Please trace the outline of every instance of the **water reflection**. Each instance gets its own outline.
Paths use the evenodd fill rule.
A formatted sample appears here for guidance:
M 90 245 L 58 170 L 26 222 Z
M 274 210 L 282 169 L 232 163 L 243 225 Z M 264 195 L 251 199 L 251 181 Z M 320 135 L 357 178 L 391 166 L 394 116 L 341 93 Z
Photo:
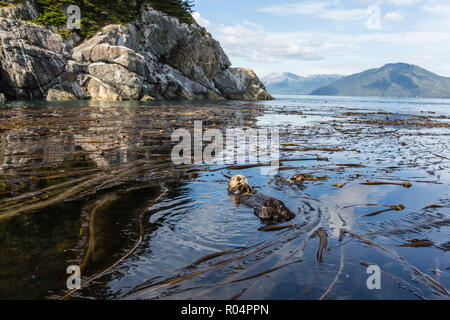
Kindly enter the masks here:
M 344 207 L 359 204 L 366 204 L 377 203 L 382 199 L 383 199 L 388 190 L 380 190 L 376 193 L 369 188 L 365 188 L 358 185 L 349 185 L 348 187 L 339 190 L 334 194 L 325 194 L 320 199 L 324 205 L 328 207 L 330 212 L 329 221 L 330 228 L 332 229 L 331 236 L 338 239 L 340 235 L 340 230 L 343 228 L 353 229 L 359 216 L 355 215 L 355 209 L 354 207 L 343 209 Z
M 337 276 L 344 256 L 345 268 L 328 298 L 398 299 L 441 298 L 446 297 L 421 281 L 394 256 L 385 254 L 376 247 L 350 235 L 340 238 L 342 227 L 397 254 L 444 286 L 450 287 L 450 262 L 447 253 L 449 235 L 449 154 L 448 147 L 449 101 L 438 101 L 373 99 L 309 98 L 297 97 L 289 99 L 246 105 L 238 103 L 210 105 L 114 103 L 12 104 L 0 110 L 0 253 L 0 298 L 58 298 L 67 293 L 65 268 L 71 264 L 80 264 L 85 257 L 93 229 L 95 244 L 83 272 L 83 280 L 102 272 L 128 253 L 142 234 L 142 240 L 130 255 L 90 285 L 74 294 L 71 298 L 128 299 L 140 298 L 285 299 L 319 299 Z M 191 129 L 195 120 L 203 120 L 204 129 L 235 127 L 244 124 L 257 129 L 280 125 L 281 158 L 296 161 L 283 161 L 277 175 L 265 176 L 259 167 L 207 171 L 222 168 L 223 164 L 209 166 L 179 167 L 171 165 L 169 154 L 173 144 L 169 138 L 174 128 L 185 127 Z M 261 221 L 253 215 L 253 209 L 231 202 L 226 191 L 227 177 L 236 173 L 244 174 L 258 191 L 282 201 L 298 215 L 290 223 L 295 227 L 274 232 L 260 232 Z M 363 263 L 376 263 L 385 271 L 382 292 L 370 292 L 365 285 L 367 275 Z M 317 229 L 328 233 L 328 248 L 322 263 L 315 259 L 320 242 Z M 412 188 L 393 185 L 360 185 L 367 180 L 395 182 L 410 181 Z M 373 216 L 363 215 L 398 204 L 405 205 L 405 210 L 384 212 Z M 415 240 L 430 240 L 434 245 L 425 247 L 402 246 Z M 300 187 L 288 181 L 295 173 L 308 177 Z M 152 202 L 166 187 L 169 191 L 156 203 Z M 208 255 L 214 256 L 195 266 L 191 264 Z M 95 224 L 89 225 L 95 211 Z M 164 285 L 176 280 L 176 285 Z

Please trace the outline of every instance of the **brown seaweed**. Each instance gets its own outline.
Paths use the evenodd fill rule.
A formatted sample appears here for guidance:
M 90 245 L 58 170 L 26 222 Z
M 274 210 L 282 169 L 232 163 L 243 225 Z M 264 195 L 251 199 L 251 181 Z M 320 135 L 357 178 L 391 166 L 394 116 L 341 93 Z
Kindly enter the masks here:
M 406 188 L 410 188 L 412 185 L 411 183 L 407 181 L 405 182 L 388 182 L 372 181 L 368 181 L 360 184 L 365 185 L 397 185 L 402 186 Z
M 405 206 L 401 204 L 397 205 L 393 205 L 389 206 L 390 208 L 382 210 L 377 211 L 370 213 L 362 215 L 362 217 L 369 217 L 377 215 L 385 212 L 392 211 L 401 211 L 405 209 Z

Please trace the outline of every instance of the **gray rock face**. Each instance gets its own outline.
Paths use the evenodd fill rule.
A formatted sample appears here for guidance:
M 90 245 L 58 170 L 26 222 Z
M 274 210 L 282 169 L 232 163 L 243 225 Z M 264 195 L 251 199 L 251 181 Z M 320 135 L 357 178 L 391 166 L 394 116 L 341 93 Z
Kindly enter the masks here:
M 54 80 L 65 70 L 68 59 L 70 55 L 70 49 L 62 40 L 60 36 L 45 28 L 37 25 L 18 20 L 0 18 L 0 40 L 1 48 L 0 52 L 1 78 L 0 90 L 14 97 L 21 98 L 43 98 Z
M 102 82 L 107 84 L 114 88 L 117 93 L 125 100 L 137 100 L 139 99 L 143 84 L 142 80 L 134 73 L 130 71 L 126 68 L 121 65 L 108 63 L 99 62 L 90 65 L 88 69 L 89 70 L 89 74 L 98 79 Z
M 274 98 L 264 90 L 266 89 L 254 72 L 250 69 L 242 68 L 230 68 L 217 75 L 214 79 L 216 86 L 224 97 L 227 99 L 236 100 L 271 100 Z
M 218 42 L 202 27 L 196 23 L 184 24 L 155 10 L 150 5 L 143 5 L 139 16 L 134 23 L 126 25 L 110 25 L 72 50 L 70 41 L 64 43 L 60 37 L 46 28 L 18 20 L 14 17 L 33 17 L 35 10 L 31 4 L 0 11 L 0 42 L 2 46 L 0 53 L 0 90 L 16 98 L 45 98 L 50 101 L 84 99 L 119 101 L 124 100 L 141 100 L 145 101 L 182 99 L 186 100 L 212 100 L 233 99 L 246 100 L 269 99 L 273 98 L 265 91 L 264 86 L 250 69 L 230 69 L 231 63 Z
M 0 8 L 0 17 L 5 18 L 17 20 L 19 19 L 24 20 L 31 20 L 37 17 L 38 13 L 34 7 L 32 1 L 25 1 L 24 3 L 20 3 L 5 7 Z M 5 1 L 12 3 L 12 0 Z
M 107 54 L 103 52 L 109 47 L 103 47 L 100 45 L 108 45 L 116 47 L 124 47 L 129 49 L 132 51 L 139 51 L 139 46 L 136 29 L 133 24 L 128 24 L 127 26 L 119 25 L 109 25 L 102 29 L 102 31 L 98 33 L 93 37 L 85 41 L 73 50 L 73 59 L 81 63 L 85 63 L 91 61 L 91 52 L 95 47 L 99 46 L 101 47 L 97 49 L 104 53 L 105 57 Z M 97 52 L 97 59 L 99 56 L 99 52 Z
M 201 32 L 197 31 L 189 36 L 181 40 L 176 50 L 167 59 L 168 64 L 182 72 L 186 76 L 208 88 L 214 88 L 214 84 L 213 80 L 214 76 L 226 69 L 231 65 L 230 61 L 223 51 L 218 42 L 213 39 L 210 34 L 205 33 L 204 36 Z
M 3 93 L 0 93 L 0 103 L 2 103 L 6 102 L 6 98 Z
M 103 82 L 99 79 L 93 77 L 89 77 L 87 81 L 85 82 L 87 90 L 91 99 L 99 101 L 123 101 L 122 97 L 118 94 L 114 88 L 106 83 Z
M 80 100 L 84 100 L 86 97 L 82 90 L 82 89 L 78 81 L 65 81 L 60 84 L 54 86 L 48 90 L 46 98 L 47 101 L 61 101 Z

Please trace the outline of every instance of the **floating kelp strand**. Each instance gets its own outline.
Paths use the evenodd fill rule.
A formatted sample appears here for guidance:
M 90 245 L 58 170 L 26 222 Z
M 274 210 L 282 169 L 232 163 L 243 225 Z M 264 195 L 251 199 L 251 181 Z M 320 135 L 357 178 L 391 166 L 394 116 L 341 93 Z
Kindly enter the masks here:
M 405 227 L 401 228 L 389 229 L 384 229 L 376 231 L 365 233 L 361 235 L 370 235 L 388 233 L 403 232 L 401 231 L 407 232 L 416 229 L 418 229 L 430 226 L 438 226 L 449 225 L 450 223 L 450 218 L 439 220 L 412 225 Z
M 275 240 L 268 244 L 264 244 L 260 247 L 236 257 L 233 257 L 224 261 L 218 262 L 212 266 L 206 268 L 189 274 L 181 275 L 177 277 L 170 278 L 162 282 L 156 284 L 152 287 L 144 291 L 134 295 L 129 298 L 131 299 L 135 299 L 143 296 L 155 291 L 155 290 L 167 287 L 180 282 L 219 268 L 221 267 L 255 254 L 272 246 L 278 243 L 284 243 L 292 240 L 304 233 L 304 230 L 313 224 L 309 224 L 302 229 L 295 232 L 291 235 L 288 235 L 283 238 Z M 128 292 L 125 296 L 129 296 Z M 133 290 L 129 291 L 133 293 Z
M 255 247 L 263 243 L 263 241 L 252 246 L 243 248 L 240 248 L 233 250 L 224 251 L 207 255 L 201 258 L 200 258 L 187 267 L 185 268 L 189 268 L 200 264 L 206 261 L 225 255 L 238 252 L 241 251 L 247 250 L 251 248 Z
M 336 164 L 336 166 L 341 167 L 359 168 L 367 168 L 367 166 L 366 165 L 358 164 Z
M 382 270 L 381 269 L 381 273 L 386 275 L 392 278 L 400 283 L 402 283 L 408 287 L 410 288 L 407 290 L 422 300 L 429 300 L 422 295 L 417 292 L 421 292 L 421 290 L 415 286 L 404 280 L 393 275 Z M 365 267 L 367 268 L 371 265 L 362 261 L 360 264 Z
M 83 177 L 81 178 L 65 182 L 48 187 L 32 192 L 24 194 L 10 198 L 0 200 L 0 204 L 16 201 L 23 200 L 29 198 L 37 197 L 38 196 L 44 193 L 46 193 L 53 190 L 62 188 L 81 182 L 89 179 L 91 177 Z
M 142 161 L 140 165 L 134 164 L 125 165 L 124 168 L 117 170 L 107 170 L 109 173 L 103 172 L 94 174 L 89 176 L 81 182 L 70 188 L 66 189 L 61 193 L 50 199 L 33 204 L 26 204 L 13 210 L 0 213 L 0 220 L 14 216 L 27 211 L 34 211 L 60 202 L 84 193 L 95 192 L 109 184 L 114 183 L 122 184 L 121 179 L 129 177 L 142 170 Z M 104 179 L 109 175 L 114 177 L 110 179 Z
M 343 188 L 345 186 L 345 182 L 344 184 L 335 184 L 331 186 L 333 186 L 339 188 Z
M 397 185 L 402 186 L 406 188 L 410 188 L 412 185 L 411 183 L 407 181 L 403 182 L 389 182 L 371 181 L 366 181 L 368 182 L 361 183 L 359 184 L 366 185 Z
M 285 229 L 291 229 L 295 227 L 292 225 L 273 225 L 271 226 L 265 226 L 258 229 L 258 231 L 265 232 L 270 232 L 277 231 Z
M 71 196 L 75 194 L 80 191 L 80 189 L 86 188 L 88 186 L 94 184 L 104 177 L 100 176 L 96 176 L 69 189 L 65 191 L 59 195 L 54 198 L 34 204 L 22 206 L 23 207 L 4 213 L 0 213 L 0 220 L 8 218 L 22 213 L 28 211 L 34 211 L 59 202 L 65 200 Z
M 400 205 L 389 206 L 390 208 L 382 210 L 377 211 L 370 213 L 362 215 L 361 217 L 369 217 L 377 215 L 385 212 L 394 211 L 401 211 L 405 209 L 405 206 L 401 205 L 403 204 L 398 204 Z
M 324 300 L 331 294 L 332 290 L 336 287 L 337 283 L 343 272 L 344 268 L 344 251 L 343 246 L 340 246 L 340 262 L 338 271 L 334 279 L 325 292 L 320 296 L 318 300 Z
M 90 215 L 89 220 L 89 242 L 87 250 L 85 255 L 80 265 L 80 270 L 84 270 L 89 260 L 95 245 L 95 231 L 94 227 L 95 219 L 96 212 L 103 206 L 108 203 L 118 198 L 114 194 L 108 196 L 96 205 L 93 209 Z
M 134 245 L 129 251 L 113 264 L 109 267 L 96 275 L 87 280 L 81 284 L 80 289 L 74 289 L 69 292 L 65 295 L 59 298 L 58 300 L 64 300 L 66 299 L 82 288 L 85 287 L 93 281 L 101 277 L 108 272 L 113 269 L 123 261 L 129 257 L 138 247 L 142 241 L 144 235 L 143 218 L 149 208 L 155 204 L 167 194 L 169 190 L 164 187 L 164 190 L 158 197 L 151 201 L 141 213 L 139 217 L 139 237 Z
M 299 259 L 298 260 L 291 262 L 290 262 L 277 266 L 256 274 L 240 278 L 232 280 L 221 282 L 214 284 L 199 286 L 192 288 L 186 289 L 185 291 L 191 290 L 193 289 L 206 288 L 212 286 L 216 287 L 231 284 L 245 281 L 261 277 L 262 276 L 269 274 L 278 270 L 294 264 L 302 262 L 304 260 Z M 188 298 L 187 299 L 187 300 L 191 300 L 194 298 L 192 297 Z
M 429 209 L 442 208 L 448 208 L 447 206 L 437 205 L 433 204 L 428 206 L 427 206 L 422 209 L 423 210 Z
M 328 244 L 328 236 L 326 231 L 322 228 L 320 228 L 316 233 L 316 234 L 319 238 L 319 247 L 316 255 L 316 259 L 318 263 L 322 263 L 324 260 L 325 254 Z
M 283 261 L 287 261 L 300 252 L 299 256 L 301 257 L 310 239 L 318 232 L 322 229 L 323 217 L 321 211 L 319 210 L 317 215 L 317 219 L 306 225 L 314 228 L 306 235 L 305 239 L 302 244 L 302 246 L 296 249 L 289 255 L 275 264 L 275 267 L 279 266 Z M 258 279 L 249 286 L 245 288 L 241 295 L 252 288 L 253 287 L 263 279 Z M 319 249 L 317 250 L 321 250 L 320 244 L 319 243 Z M 322 246 L 326 243 L 322 242 Z
M 279 160 L 273 161 L 264 162 L 255 164 L 243 165 L 233 165 L 219 168 L 215 169 L 205 169 L 205 171 L 212 171 L 210 172 L 225 170 L 240 170 L 259 167 L 270 166 L 278 166 L 276 167 L 282 166 L 283 161 L 284 162 L 288 162 L 307 161 L 328 161 L 328 158 L 318 156 L 314 158 L 297 158 L 293 159 L 285 158 Z
M 354 207 L 363 206 L 373 206 L 378 207 L 376 206 L 383 207 L 390 207 L 390 205 L 386 205 L 374 204 L 354 204 L 352 205 L 348 205 L 341 208 L 341 209 L 345 209 Z
M 212 287 L 208 286 L 209 288 L 193 296 L 189 297 L 189 299 L 194 299 L 208 294 L 212 291 L 223 285 L 234 283 L 237 278 L 241 275 L 243 274 L 247 274 L 261 266 L 261 265 L 266 262 L 263 260 L 247 268 L 240 274 L 236 274 L 232 276 L 227 280 L 223 282 L 216 284 Z M 259 279 L 255 282 L 251 283 L 248 287 L 241 291 L 241 296 L 247 291 L 253 287 L 257 283 L 262 279 Z M 282 242 L 284 247 L 288 242 L 289 242 L 296 239 L 298 237 L 293 237 Z M 273 268 L 276 268 L 281 265 L 283 261 L 287 261 L 289 259 L 285 259 L 277 262 Z M 301 261 L 300 259 L 297 261 Z M 264 275 L 263 273 L 261 276 Z
M 406 243 L 399 246 L 406 247 L 429 247 L 434 245 L 434 242 L 431 241 L 426 239 L 418 240 L 420 239 L 414 239 Z
M 236 279 L 229 280 L 212 284 L 197 286 L 184 289 L 178 291 L 177 293 L 182 293 L 198 289 L 203 289 L 211 287 L 217 287 L 226 285 L 245 281 L 254 279 L 263 276 L 281 269 L 294 264 L 302 262 L 300 259 L 295 261 L 283 264 L 258 273 L 253 275 L 248 276 Z M 198 296 L 193 296 L 186 298 L 186 300 L 193 300 L 193 299 Z M 159 296 L 156 296 L 152 297 L 146 298 L 146 300 L 151 300 L 156 298 Z M 244 290 L 243 290 L 240 295 L 244 294 Z
M 448 158 L 444 156 L 436 154 L 433 154 L 434 156 L 448 160 L 450 160 L 450 158 Z
M 409 269 L 416 275 L 418 276 L 422 283 L 436 290 L 441 294 L 445 296 L 450 298 L 450 294 L 448 290 L 444 287 L 438 283 L 430 276 L 422 272 L 414 266 L 412 265 L 403 258 L 396 253 L 378 244 L 373 241 L 363 237 L 362 236 L 345 229 L 343 229 L 343 233 L 347 233 L 353 237 L 361 240 L 370 245 L 378 248 L 379 249 L 392 256 L 396 259 L 402 264 Z

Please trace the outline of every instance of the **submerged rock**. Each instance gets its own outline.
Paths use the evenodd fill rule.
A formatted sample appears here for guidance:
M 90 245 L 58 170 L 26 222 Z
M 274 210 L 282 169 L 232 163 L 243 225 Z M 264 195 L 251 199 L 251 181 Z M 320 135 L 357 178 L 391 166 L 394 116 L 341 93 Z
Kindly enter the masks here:
M 0 15 L 0 41 L 3 49 L 0 53 L 1 73 L 0 90 L 15 98 L 22 99 L 72 100 L 83 99 L 119 101 L 124 100 L 141 100 L 145 101 L 158 100 L 221 100 L 226 99 L 249 100 L 273 99 L 265 90 L 264 86 L 252 70 L 230 68 L 231 63 L 218 42 L 197 23 L 187 24 L 153 9 L 150 5 L 143 5 L 135 22 L 125 25 L 108 25 L 100 32 L 72 49 L 70 41 L 64 42 L 60 36 L 42 26 L 19 20 L 34 17 L 36 11 L 30 3 L 13 9 L 4 10 Z

